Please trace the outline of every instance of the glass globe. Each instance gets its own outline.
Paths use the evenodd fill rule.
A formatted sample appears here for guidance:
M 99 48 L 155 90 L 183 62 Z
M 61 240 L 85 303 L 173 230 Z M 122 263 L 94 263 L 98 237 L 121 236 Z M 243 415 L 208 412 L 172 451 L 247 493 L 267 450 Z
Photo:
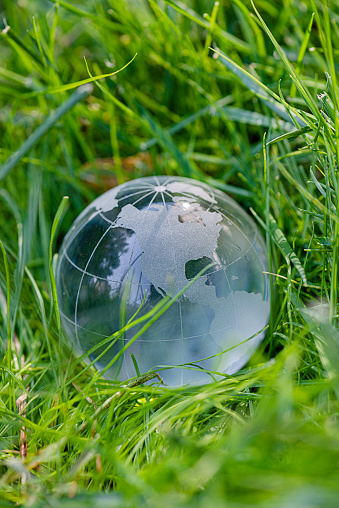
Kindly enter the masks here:
M 270 311 L 270 296 L 264 240 L 252 219 L 227 195 L 201 182 L 186 178 L 159 176 L 134 180 L 111 189 L 88 206 L 75 221 L 63 242 L 59 256 L 56 281 L 63 331 L 80 355 L 89 352 L 88 357 L 100 371 L 105 369 L 104 376 L 111 379 L 125 380 L 152 370 L 159 373 L 167 385 L 202 384 L 219 378 L 223 373 L 232 374 L 238 371 L 249 359 L 264 336 L 263 328 L 267 325 Z M 151 316 L 171 297 L 175 296 L 181 294 L 164 313 L 147 328 L 143 315 Z M 108 340 L 110 336 L 122 328 L 124 332 Z

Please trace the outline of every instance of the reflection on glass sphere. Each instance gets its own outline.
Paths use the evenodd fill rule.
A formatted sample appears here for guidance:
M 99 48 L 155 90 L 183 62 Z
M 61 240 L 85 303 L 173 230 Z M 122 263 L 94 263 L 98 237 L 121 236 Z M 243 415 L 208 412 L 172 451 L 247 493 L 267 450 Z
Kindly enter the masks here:
M 141 373 L 156 369 L 167 385 L 202 384 L 214 379 L 205 370 L 213 371 L 216 379 L 220 378 L 217 373 L 234 374 L 245 364 L 258 346 L 264 335 L 261 331 L 269 321 L 270 299 L 265 248 L 263 240 L 254 222 L 233 200 L 223 193 L 203 183 L 187 178 L 158 176 L 134 180 L 112 189 L 98 198 L 81 213 L 66 236 L 60 251 L 57 273 L 57 290 L 64 332 L 80 355 L 91 350 L 89 357 L 100 371 L 116 360 L 103 375 L 111 379 L 124 380 L 137 375 L 134 359 Z M 142 328 L 146 320 L 129 328 L 115 340 L 96 346 L 126 325 L 132 318 L 136 320 L 149 313 L 168 296 L 175 296 L 191 282 L 193 282 L 172 305 L 120 355 L 121 351 Z M 196 277 L 204 269 L 203 275 Z

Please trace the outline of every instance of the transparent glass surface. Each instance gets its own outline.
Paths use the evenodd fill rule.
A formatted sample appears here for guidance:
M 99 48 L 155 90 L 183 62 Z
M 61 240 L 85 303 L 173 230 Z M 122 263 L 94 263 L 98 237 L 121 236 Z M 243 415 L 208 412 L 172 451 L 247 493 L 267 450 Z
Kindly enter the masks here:
M 88 361 L 97 360 L 95 364 L 100 371 L 112 363 L 103 375 L 109 379 L 125 380 L 137 375 L 136 364 L 140 373 L 157 370 L 167 385 L 202 384 L 214 379 L 202 369 L 212 370 L 218 380 L 218 373 L 234 374 L 247 362 L 263 338 L 270 311 L 270 298 L 266 252 L 262 237 L 252 219 L 227 195 L 205 184 L 187 178 L 159 176 L 134 180 L 112 189 L 98 198 L 81 213 L 64 239 L 60 252 L 56 279 L 61 316 L 64 332 L 79 354 L 89 352 Z M 175 296 L 194 280 L 181 296 L 144 332 L 135 338 L 147 321 L 140 322 L 129 328 L 114 340 L 105 340 L 127 324 L 150 313 L 169 296 Z M 207 270 L 196 279 L 197 274 L 208 266 Z

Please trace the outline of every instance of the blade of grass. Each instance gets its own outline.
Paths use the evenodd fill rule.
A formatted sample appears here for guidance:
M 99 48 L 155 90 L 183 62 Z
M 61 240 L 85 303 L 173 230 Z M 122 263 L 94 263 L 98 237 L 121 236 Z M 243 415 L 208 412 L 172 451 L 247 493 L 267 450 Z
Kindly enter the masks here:
M 255 6 L 253 0 L 251 0 L 252 6 L 264 30 L 270 39 L 275 48 L 294 82 L 309 108 L 312 112 L 314 116 L 320 120 L 319 111 L 315 102 L 313 98 L 307 89 L 303 86 L 299 77 L 294 68 L 289 61 L 281 47 L 278 43 L 275 38 L 258 11 Z
M 63 92 L 82 86 L 97 80 L 102 79 L 113 76 L 119 73 L 129 66 L 133 62 L 137 55 L 136 53 L 131 60 L 127 62 L 124 66 L 117 70 L 111 73 L 108 73 L 95 76 L 91 76 L 91 77 L 83 80 L 58 86 L 53 88 L 49 88 L 39 91 L 34 95 L 38 95 L 53 94 Z M 86 64 L 87 67 L 87 61 Z M 88 66 L 87 69 L 88 71 Z
M 117 106 L 120 109 L 126 114 L 131 117 L 136 119 L 138 117 L 137 116 L 133 110 L 131 109 L 126 105 L 120 101 L 111 93 L 99 83 L 95 77 L 91 74 L 86 58 L 84 56 L 85 66 L 86 64 L 86 69 L 90 77 L 92 82 L 94 82 L 99 89 L 112 100 L 113 104 Z
M 229 58 L 218 48 L 211 48 L 214 52 L 222 57 L 222 63 L 237 76 L 244 85 L 253 93 L 270 109 L 279 116 L 288 122 L 291 122 L 290 116 L 288 115 L 282 102 L 278 95 L 277 95 L 252 75 Z M 306 124 L 297 111 L 293 107 L 293 116 L 300 127 L 304 127 Z
M 96 15 L 87 11 L 85 11 L 68 3 L 63 0 L 50 0 L 55 4 L 62 7 L 66 10 L 78 16 L 90 19 L 99 25 L 107 28 L 113 31 L 121 29 L 121 25 L 113 22 L 108 19 Z
M 232 102 L 233 98 L 231 95 L 229 95 L 218 100 L 215 104 L 208 105 L 196 112 L 182 119 L 181 121 L 167 129 L 166 130 L 170 136 L 182 130 L 189 125 L 190 125 L 199 118 L 207 114 L 211 114 L 216 112 L 216 108 L 220 108 L 224 107 L 228 103 Z M 158 138 L 152 138 L 147 141 L 142 143 L 142 149 L 147 150 L 158 143 Z
M 69 200 L 69 196 L 64 196 L 58 208 L 55 216 L 53 221 L 50 240 L 49 249 L 49 271 L 52 293 L 54 307 L 57 324 L 58 329 L 59 333 L 61 329 L 59 307 L 58 303 L 56 286 L 54 274 L 53 269 L 53 244 L 56 233 L 59 226 Z
M 16 45 L 26 54 L 38 64 L 43 67 L 43 64 L 40 56 L 36 50 L 29 47 L 26 42 L 22 40 L 19 36 L 10 26 L 6 26 L 4 30 L 2 30 L 1 34 L 3 38 L 7 37 Z
M 331 74 L 330 80 L 331 88 L 331 98 L 335 109 L 334 120 L 334 125 L 335 129 L 334 136 L 334 141 L 332 149 L 335 154 L 338 166 L 339 154 L 339 120 L 338 116 L 339 106 L 339 94 L 337 82 L 336 67 L 336 63 L 334 58 L 331 32 L 330 17 L 328 7 L 328 2 L 323 2 L 325 9 L 323 10 L 324 28 L 321 22 L 318 10 L 314 4 L 314 0 L 312 0 L 312 6 L 315 7 L 315 13 L 321 42 L 325 55 L 326 60 Z M 330 295 L 330 319 L 333 324 L 338 323 L 338 294 L 339 290 L 338 283 L 339 268 L 338 270 L 339 258 L 339 221 L 335 224 L 333 248 L 332 271 Z M 339 175 L 337 169 L 336 182 L 336 187 L 339 188 Z M 339 214 L 338 197 L 337 198 L 336 214 L 339 219 Z M 330 138 L 330 142 L 333 140 Z
M 284 234 L 279 227 L 273 216 L 269 213 L 269 223 L 267 226 L 265 223 L 252 208 L 250 208 L 251 212 L 256 218 L 260 224 L 274 239 L 276 244 L 281 252 L 287 259 L 291 260 L 298 272 L 303 282 L 306 287 L 308 285 L 306 276 L 305 271 L 299 259 L 294 252 L 292 248 L 286 238 Z
M 56 318 L 59 341 L 59 350 L 60 352 L 61 329 L 60 316 L 55 279 L 53 269 L 53 256 L 52 251 L 53 247 L 53 243 L 56 233 L 69 199 L 68 196 L 64 196 L 58 208 L 53 221 L 49 246 L 49 272 L 52 295 L 53 305 L 55 313 Z M 54 359 L 54 355 L 52 351 L 52 346 L 49 339 L 49 335 L 46 334 L 47 347 L 54 376 L 57 388 L 59 386 L 59 382 Z M 58 359 L 59 374 L 61 374 L 60 369 L 60 363 Z M 38 300 L 39 302 L 39 293 L 36 293 Z M 41 308 L 41 312 L 43 312 L 43 308 Z M 61 389 L 65 388 L 62 385 Z
M 267 143 L 267 145 L 271 145 L 278 142 L 289 139 L 294 139 L 304 134 L 308 133 L 312 131 L 312 127 L 306 126 L 299 129 L 294 130 L 277 137 L 271 140 Z
M 15 166 L 32 148 L 39 140 L 43 136 L 55 125 L 57 121 L 76 105 L 80 101 L 86 98 L 92 92 L 93 88 L 92 84 L 87 84 L 80 87 L 47 118 L 24 142 L 16 152 L 12 154 L 9 158 L 0 168 L 0 181 L 2 181 Z
M 7 372 L 11 379 L 11 381 L 14 381 L 20 388 L 22 390 L 26 393 L 28 393 L 28 392 L 23 384 L 17 376 L 13 373 L 11 369 L 3 365 L 0 365 L 0 369 L 5 371 L 6 372 Z M 9 388 L 13 390 L 13 396 L 15 399 L 15 393 L 13 387 Z
M 218 12 L 219 8 L 219 1 L 215 1 L 213 7 L 212 12 L 210 16 L 206 13 L 205 15 L 205 19 L 209 19 L 208 20 L 210 24 L 210 28 L 204 44 L 203 55 L 207 56 L 208 55 L 209 47 L 211 44 L 217 17 Z
M 193 175 L 195 170 L 193 166 L 190 162 L 183 154 L 179 149 L 168 132 L 159 125 L 141 105 L 138 105 L 139 109 L 139 113 L 141 118 L 155 138 L 156 138 L 161 146 L 170 154 L 187 176 Z M 141 145 L 141 149 L 144 147 Z
M 164 0 L 166 4 L 170 5 L 174 9 L 187 18 L 208 30 L 211 30 L 212 28 L 211 22 L 207 21 L 186 5 L 185 5 L 180 2 L 175 2 L 172 0 Z M 230 45 L 237 48 L 243 50 L 241 51 L 249 52 L 250 46 L 246 43 L 229 33 L 223 30 L 215 23 L 213 27 L 214 33 L 218 35 Z
M 311 36 L 314 17 L 314 13 L 312 13 L 311 17 L 303 38 L 299 51 L 296 63 L 296 67 L 295 70 L 296 74 L 300 74 L 301 68 L 302 68 L 302 64 L 308 45 L 310 37 Z M 294 83 L 291 84 L 290 93 L 290 97 L 293 98 L 296 96 L 296 88 L 294 84 Z
M 326 208 L 326 206 L 315 197 L 304 187 L 298 182 L 297 182 L 284 166 L 280 162 L 276 160 L 277 166 L 278 164 L 279 169 L 292 185 L 296 187 L 301 194 L 305 196 L 305 197 L 312 205 L 323 213 L 327 213 L 335 223 L 339 223 L 339 217 L 332 212 Z
M 254 51 L 257 52 L 257 56 L 262 59 L 266 58 L 267 54 L 263 35 L 260 29 L 254 19 L 252 14 L 245 5 L 242 0 L 233 0 L 233 2 L 239 10 L 249 26 L 247 30 L 249 42 L 253 48 Z
M 2 253 L 5 270 L 6 284 L 6 312 L 7 334 L 7 339 L 8 343 L 7 346 L 8 350 L 7 357 L 7 366 L 10 371 L 11 369 L 12 352 L 11 329 L 10 305 L 11 300 L 10 293 L 11 290 L 10 285 L 10 276 L 8 260 L 6 251 L 4 245 L 0 239 L 0 246 Z
M 324 368 L 332 384 L 337 397 L 339 400 L 339 332 L 332 324 L 325 319 L 319 320 L 317 317 L 317 306 L 309 309 L 299 309 L 299 311 L 306 322 L 315 338 L 316 346 L 319 352 L 320 358 Z

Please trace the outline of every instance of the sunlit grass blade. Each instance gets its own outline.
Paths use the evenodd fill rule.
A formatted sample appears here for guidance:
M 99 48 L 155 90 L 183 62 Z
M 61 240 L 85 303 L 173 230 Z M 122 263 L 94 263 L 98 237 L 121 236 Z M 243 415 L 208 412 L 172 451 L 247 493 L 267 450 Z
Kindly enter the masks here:
M 115 106 L 116 106 L 129 116 L 136 119 L 138 117 L 137 116 L 134 111 L 127 106 L 127 105 L 120 101 L 108 90 L 102 86 L 95 77 L 91 74 L 86 58 L 84 58 L 85 63 L 87 71 L 90 76 L 90 81 L 94 82 L 95 84 L 104 94 L 108 96 Z
M 72 89 L 77 88 L 98 80 L 113 76 L 119 73 L 129 66 L 133 62 L 137 55 L 136 53 L 132 59 L 128 62 L 121 68 L 113 72 L 90 77 L 90 78 L 79 81 L 72 83 L 70 83 L 56 87 L 42 90 L 35 94 L 36 95 L 54 94 L 67 91 Z

